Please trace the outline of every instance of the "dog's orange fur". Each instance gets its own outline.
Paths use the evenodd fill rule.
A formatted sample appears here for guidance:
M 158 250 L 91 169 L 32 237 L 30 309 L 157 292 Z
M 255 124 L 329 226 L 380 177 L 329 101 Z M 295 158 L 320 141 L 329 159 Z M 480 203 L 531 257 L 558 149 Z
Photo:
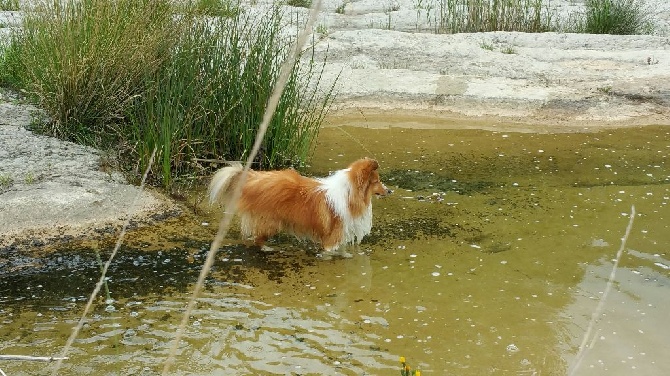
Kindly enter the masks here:
M 238 183 L 242 171 L 241 166 L 226 167 L 218 171 L 210 185 L 210 200 L 220 199 L 228 207 L 234 203 L 237 211 L 242 218 L 243 232 L 254 237 L 255 244 L 262 246 L 268 238 L 281 231 L 290 232 L 299 237 L 309 238 L 321 244 L 326 251 L 336 250 L 339 246 L 352 240 L 344 238 L 345 221 L 354 221 L 363 217 L 370 208 L 372 195 L 383 196 L 391 192 L 381 183 L 378 171 L 379 165 L 376 160 L 365 158 L 354 162 L 346 169 L 337 173 L 346 174 L 346 180 L 342 179 L 348 186 L 341 188 L 345 193 L 347 215 L 339 215 L 327 195 L 323 184 L 328 178 L 318 180 L 302 176 L 294 170 L 270 171 L 249 171 L 239 199 L 236 203 L 229 202 L 232 193 Z M 334 191 L 339 192 L 339 188 L 335 187 Z

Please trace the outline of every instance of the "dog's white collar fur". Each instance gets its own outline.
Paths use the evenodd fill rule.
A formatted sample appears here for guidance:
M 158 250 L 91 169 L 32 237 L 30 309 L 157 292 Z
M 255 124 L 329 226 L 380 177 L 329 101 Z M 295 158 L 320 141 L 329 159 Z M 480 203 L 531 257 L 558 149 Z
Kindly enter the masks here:
M 332 176 L 320 179 L 321 185 L 321 189 L 325 192 L 325 196 L 328 204 L 336 215 L 342 220 L 343 226 L 343 237 L 340 245 L 345 244 L 360 243 L 363 237 L 371 232 L 372 224 L 372 204 L 371 201 L 361 216 L 353 217 L 349 209 L 349 198 L 354 188 L 348 177 L 349 168 L 335 172 Z

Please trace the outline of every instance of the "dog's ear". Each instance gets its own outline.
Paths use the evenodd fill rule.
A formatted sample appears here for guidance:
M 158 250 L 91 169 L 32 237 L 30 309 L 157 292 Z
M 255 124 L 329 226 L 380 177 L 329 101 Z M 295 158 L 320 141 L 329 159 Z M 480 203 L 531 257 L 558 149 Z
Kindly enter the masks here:
M 375 171 L 379 168 L 379 164 L 375 159 L 365 158 L 365 160 L 369 163 L 370 171 L 370 172 Z
M 360 165 L 361 170 L 368 172 L 376 171 L 379 167 L 379 163 L 374 159 L 368 158 L 363 158 L 353 163 Z
M 376 160 L 368 158 L 364 158 L 355 162 L 350 166 L 351 172 L 355 178 L 356 183 L 360 189 L 365 189 L 369 183 L 370 175 L 379 168 L 379 164 Z

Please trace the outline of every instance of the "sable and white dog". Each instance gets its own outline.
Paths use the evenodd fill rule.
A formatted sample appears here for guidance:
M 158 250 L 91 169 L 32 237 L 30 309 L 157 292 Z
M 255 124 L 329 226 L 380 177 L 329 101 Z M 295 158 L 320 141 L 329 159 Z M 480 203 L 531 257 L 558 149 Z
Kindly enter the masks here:
M 364 158 L 353 162 L 348 168 L 337 171 L 328 177 L 315 179 L 302 176 L 294 170 L 268 171 L 249 171 L 241 191 L 241 195 L 237 202 L 230 202 L 243 170 L 242 164 L 236 163 L 218 170 L 213 177 L 209 186 L 210 204 L 219 201 L 229 210 L 234 207 L 241 218 L 241 232 L 246 237 L 253 237 L 256 245 L 263 247 L 268 238 L 282 231 L 289 232 L 300 238 L 307 238 L 321 244 L 324 250 L 321 256 L 327 259 L 339 254 L 344 257 L 351 257 L 349 253 L 337 251 L 342 245 L 360 242 L 364 236 L 370 233 L 372 225 L 372 204 L 371 200 L 373 195 L 384 196 L 392 192 L 380 180 L 378 172 L 379 164 L 375 159 Z

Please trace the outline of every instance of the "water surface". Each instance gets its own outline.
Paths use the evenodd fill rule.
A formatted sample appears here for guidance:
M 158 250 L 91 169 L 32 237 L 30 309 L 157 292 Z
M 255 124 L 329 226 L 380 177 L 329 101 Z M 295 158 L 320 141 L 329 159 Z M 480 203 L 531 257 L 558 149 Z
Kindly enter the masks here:
M 670 361 L 663 353 L 670 335 L 667 319 L 670 233 L 668 226 L 670 130 L 661 126 L 585 133 L 539 134 L 480 130 L 324 127 L 308 174 L 323 175 L 365 155 L 380 160 L 382 179 L 396 191 L 392 196 L 374 201 L 374 230 L 350 259 L 318 260 L 314 246 L 284 237 L 275 240 L 276 254 L 260 253 L 237 239 L 235 230 L 219 254 L 179 351 L 174 374 L 214 375 L 305 374 L 377 375 L 398 373 L 399 355 L 425 374 L 486 375 L 566 374 L 605 286 L 633 204 L 638 213 L 611 293 L 594 331 L 595 336 L 577 374 L 594 375 L 664 374 L 670 372 Z M 151 375 L 159 373 L 212 237 L 217 215 L 198 210 L 196 214 L 170 220 L 156 227 L 133 231 L 109 273 L 108 292 L 102 293 L 61 374 Z M 56 355 L 65 342 L 100 272 L 95 250 L 105 259 L 115 239 L 35 249 L 6 249 L 0 278 L 0 352 L 4 354 Z M 45 373 L 49 365 L 5 361 L 0 367 L 11 376 Z

